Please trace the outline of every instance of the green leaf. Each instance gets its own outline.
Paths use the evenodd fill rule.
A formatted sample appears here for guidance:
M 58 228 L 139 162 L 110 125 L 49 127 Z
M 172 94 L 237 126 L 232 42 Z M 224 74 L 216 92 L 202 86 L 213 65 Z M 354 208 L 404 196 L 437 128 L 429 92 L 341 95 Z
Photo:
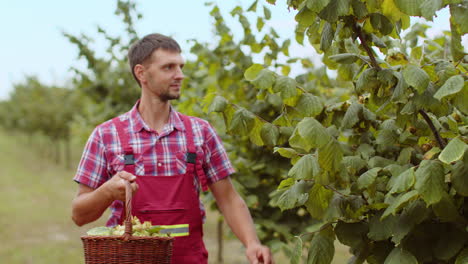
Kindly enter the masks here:
M 411 201 L 417 198 L 419 194 L 416 190 L 412 190 L 412 191 L 402 194 L 399 195 L 390 205 L 384 212 L 381 218 L 382 221 L 384 219 L 391 214 L 395 215 L 401 208 Z
M 324 106 L 320 98 L 312 94 L 308 93 L 303 93 L 300 97 L 295 108 L 300 112 L 305 116 L 315 117 L 316 116 L 322 112 Z
M 439 202 L 445 192 L 445 187 L 446 185 L 444 181 L 445 178 L 444 173 L 444 169 L 441 163 L 433 160 L 423 160 L 415 174 L 416 180 L 415 188 L 421 195 L 424 200 L 428 206 L 435 203 Z
M 442 199 L 439 202 L 432 205 L 432 208 L 436 216 L 443 222 L 461 222 L 465 221 L 463 219 L 458 212 L 458 208 L 456 207 L 455 202 L 451 196 L 447 194 L 444 194 Z
M 319 12 L 324 8 L 330 3 L 330 0 L 307 0 L 307 4 L 306 4 L 308 9 L 310 9 L 310 10 L 318 13 Z
M 347 169 L 350 173 L 354 175 L 362 169 L 366 167 L 367 163 L 367 162 L 360 157 L 358 156 L 345 156 L 343 159 L 342 163 Z
M 416 257 L 411 254 L 411 253 L 400 248 L 394 248 L 390 253 L 385 260 L 384 264 L 418 264 Z
M 464 154 L 467 149 L 467 144 L 458 137 L 452 139 L 442 151 L 438 158 L 438 159 L 446 164 L 450 164 L 451 163 L 459 160 L 462 159 Z
M 463 113 L 463 114 L 468 115 L 468 104 L 465 102 L 468 102 L 468 85 L 465 85 L 461 92 L 457 94 L 453 100 L 453 103 L 455 107 Z
M 358 19 L 361 19 L 368 15 L 368 11 L 365 3 L 364 3 L 359 0 L 352 0 L 351 3 L 353 9 L 353 13 L 355 14 Z
M 439 100 L 447 96 L 456 94 L 462 90 L 464 86 L 464 80 L 462 76 L 460 75 L 456 75 L 451 77 L 446 81 L 442 87 L 440 87 L 434 95 L 434 99 L 435 98 Z
M 399 156 L 397 160 L 397 163 L 401 165 L 410 164 L 412 154 L 414 150 L 414 148 L 410 147 L 406 147 L 408 148 L 405 148 L 401 151 Z M 405 141 L 400 139 L 400 142 L 404 142 Z
M 262 65 L 258 64 L 254 64 L 251 66 L 245 71 L 244 76 L 247 81 L 252 81 L 256 79 L 258 75 L 264 68 Z
M 385 16 L 381 14 L 377 13 L 374 13 L 370 14 L 370 21 L 373 28 L 379 30 L 381 34 L 386 35 L 390 34 L 393 30 L 393 25 L 391 21 Z
M 400 72 L 394 72 L 394 74 L 398 81 L 393 92 L 393 94 L 391 100 L 394 102 L 402 102 L 402 103 L 406 101 L 405 93 L 407 90 L 408 86 L 405 81 Z
M 296 180 L 292 178 L 288 178 L 286 179 L 281 181 L 277 189 L 279 190 L 283 189 L 288 188 L 295 184 Z
M 360 189 L 364 189 L 367 188 L 374 183 L 381 168 L 377 167 L 376 167 L 364 173 L 358 178 L 357 183 L 357 184 Z
M 330 23 L 333 23 L 337 21 L 340 16 L 344 16 L 349 14 L 350 4 L 350 0 L 333 0 L 329 2 L 329 3 L 326 7 L 319 12 L 319 17 L 326 21 Z
M 210 112 L 223 112 L 226 108 L 228 103 L 226 99 L 224 97 L 220 96 L 216 96 L 213 101 L 208 110 Z
M 262 141 L 268 146 L 274 146 L 277 144 L 279 137 L 279 128 L 276 126 L 272 124 L 267 122 L 263 126 L 260 133 Z
M 369 232 L 367 235 L 369 238 L 375 241 L 379 241 L 386 240 L 392 236 L 395 227 L 398 219 L 394 216 L 389 216 L 382 220 L 381 219 L 383 213 L 379 212 L 372 216 L 369 221 Z
M 456 191 L 457 193 L 466 197 L 468 197 L 468 155 L 465 155 L 464 160 L 460 161 L 459 161 L 453 166 L 451 180 L 453 187 Z
M 333 138 L 332 137 L 325 146 L 319 148 L 318 153 L 318 161 L 321 167 L 325 170 L 331 172 L 338 171 L 343 157 L 343 151 L 338 141 Z
M 323 185 L 315 183 L 309 192 L 309 198 L 305 205 L 308 211 L 313 218 L 318 219 L 322 219 L 328 207 L 329 207 L 330 201 L 333 196 L 333 191 L 326 189 Z
M 353 102 L 348 108 L 342 121 L 342 128 L 351 128 L 359 122 L 359 116 L 362 111 L 363 106 L 360 104 L 356 102 Z
M 353 248 L 357 248 L 363 244 L 366 238 L 367 234 L 369 230 L 369 226 L 364 222 L 352 223 L 347 223 L 339 220 L 335 227 L 335 233 L 337 237 L 341 244 L 349 246 Z
M 374 68 L 369 68 L 362 72 L 358 79 L 356 83 L 356 91 L 359 95 L 360 94 L 366 91 L 370 92 L 374 92 L 374 90 L 378 89 L 381 85 L 380 81 L 377 78 L 378 71 Z
M 298 26 L 304 27 L 304 28 L 308 27 L 314 23 L 316 16 L 316 14 L 306 7 L 304 6 L 298 13 L 295 17 L 295 19 L 298 23 Z
M 460 34 L 462 35 L 468 33 L 468 18 L 466 14 L 467 14 L 468 10 L 468 5 L 466 3 L 459 5 L 451 5 L 450 8 L 451 18 L 456 25 L 460 28 Z
M 294 246 L 293 253 L 291 257 L 290 262 L 292 264 L 300 264 L 301 260 L 303 247 L 303 243 L 301 237 L 297 236 L 294 237 L 297 239 L 295 244 Z
M 244 135 L 247 135 L 253 127 L 255 123 L 255 116 L 249 111 L 245 109 L 241 108 L 235 112 L 230 125 L 229 130 L 233 133 Z
M 421 12 L 420 8 L 421 4 L 426 0 L 410 0 L 412 1 L 404 0 L 394 0 L 395 4 L 398 8 L 399 10 L 408 15 L 413 16 L 421 16 Z
M 274 149 L 274 153 L 278 152 L 281 156 L 288 158 L 291 158 L 298 155 L 297 151 L 291 148 L 283 148 L 275 147 Z
M 258 31 L 260 32 L 263 28 L 265 24 L 264 20 L 260 17 L 258 17 L 257 20 L 256 26 Z
M 468 246 L 464 248 L 457 257 L 455 261 L 455 264 L 464 264 L 468 263 Z
M 351 64 L 355 62 L 359 59 L 359 56 L 357 54 L 349 53 L 340 53 L 342 54 L 338 54 L 330 56 L 329 55 L 329 59 L 338 63 L 343 64 Z
M 357 151 L 361 157 L 365 160 L 369 160 L 370 158 L 374 157 L 375 153 L 375 150 L 371 145 L 367 144 L 362 144 L 358 147 Z
M 266 20 L 269 20 L 271 17 L 271 12 L 265 5 L 263 8 L 264 12 L 264 16 Z
M 249 138 L 252 143 L 258 146 L 263 146 L 264 144 L 264 143 L 261 136 L 261 131 L 263 127 L 264 123 L 260 120 L 257 118 L 255 118 L 255 122 L 253 127 L 249 134 L 250 137 Z
M 415 178 L 414 167 L 411 167 L 399 175 L 398 175 L 396 179 L 393 183 L 389 192 L 391 194 L 404 192 L 408 190 L 413 186 L 415 182 Z
M 296 90 L 297 83 L 295 80 L 289 77 L 285 76 L 279 76 L 276 80 L 276 82 L 273 88 L 274 93 L 275 92 L 281 92 L 281 96 L 283 99 L 287 99 L 293 97 L 297 95 L 297 88 Z
M 421 4 L 420 9 L 421 7 L 421 13 L 423 17 L 430 21 L 432 21 L 436 11 L 440 9 L 442 6 L 442 0 L 426 0 Z
M 320 50 L 325 51 L 327 51 L 330 47 L 332 43 L 334 36 L 334 31 L 331 24 L 327 22 L 326 22 L 323 28 L 320 41 Z
M 253 3 L 252 4 L 247 10 L 247 11 L 252 12 L 256 12 L 258 1 L 259 0 L 255 0 L 257 1 L 253 1 L 255 2 Z
M 325 128 L 314 118 L 307 117 L 297 124 L 296 129 L 301 137 L 307 141 L 307 144 L 311 146 L 311 148 L 321 147 L 327 144 L 331 139 L 331 138 Z
M 463 247 L 468 238 L 467 234 L 462 230 L 453 225 L 449 226 L 442 226 L 443 228 L 439 234 L 437 241 L 434 246 L 433 251 L 435 257 L 440 260 L 444 260 L 447 262 L 459 252 Z
M 299 159 L 290 170 L 287 175 L 296 179 L 312 179 L 314 175 L 318 174 L 318 173 L 320 169 L 318 165 L 316 157 L 310 154 L 307 154 Z
M 292 209 L 298 205 L 302 205 L 307 201 L 308 197 L 309 184 L 304 181 L 298 181 L 282 194 L 279 198 L 277 202 L 277 206 L 283 211 L 288 209 Z
M 274 85 L 276 77 L 275 73 L 267 69 L 262 69 L 254 80 L 252 80 L 252 84 L 256 86 L 257 88 L 266 90 L 270 88 Z
M 333 259 L 335 251 L 334 242 L 334 238 L 333 231 L 329 228 L 319 232 L 319 233 L 315 234 L 311 242 L 311 247 L 310 245 L 309 250 L 307 264 L 330 264 Z
M 391 241 L 396 244 L 400 244 L 403 239 L 419 224 L 428 218 L 430 212 L 423 201 L 419 200 L 416 200 L 411 202 L 408 206 L 406 206 L 400 215 L 396 216 L 398 218 L 398 222 L 395 227 Z
M 452 56 L 455 61 L 459 61 L 463 59 L 465 55 L 465 50 L 463 45 L 462 44 L 462 35 L 459 28 L 456 23 L 452 20 L 450 21 L 451 33 L 451 50 Z
M 378 136 L 377 134 L 376 142 L 377 144 L 387 146 L 391 146 L 397 143 L 398 143 L 399 139 L 398 135 L 395 131 L 388 129 L 382 129 L 384 130 L 380 130 Z
M 420 94 L 422 94 L 426 89 L 429 84 L 430 80 L 429 75 L 423 70 L 418 67 L 413 65 L 408 65 L 403 71 L 403 76 L 407 84 L 414 87 L 418 92 Z M 407 2 L 411 2 L 413 1 L 409 1 Z

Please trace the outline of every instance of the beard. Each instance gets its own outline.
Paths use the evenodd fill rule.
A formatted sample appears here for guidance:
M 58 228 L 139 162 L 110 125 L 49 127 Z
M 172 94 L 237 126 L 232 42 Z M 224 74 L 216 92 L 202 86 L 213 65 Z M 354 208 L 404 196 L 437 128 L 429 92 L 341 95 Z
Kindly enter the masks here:
M 166 101 L 178 99 L 180 98 L 180 92 L 176 93 L 171 93 L 170 91 L 166 91 L 166 92 L 160 94 L 160 96 L 159 96 L 162 101 Z

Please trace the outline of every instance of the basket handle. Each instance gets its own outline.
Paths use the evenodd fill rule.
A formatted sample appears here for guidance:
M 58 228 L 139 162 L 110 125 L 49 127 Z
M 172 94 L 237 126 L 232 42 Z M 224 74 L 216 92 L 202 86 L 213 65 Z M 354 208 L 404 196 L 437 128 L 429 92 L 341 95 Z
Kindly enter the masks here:
M 128 240 L 132 235 L 133 230 L 132 229 L 132 197 L 133 193 L 130 181 L 126 180 L 125 181 L 125 186 L 126 198 L 125 209 L 126 217 L 124 223 L 125 227 L 125 231 L 123 235 L 123 237 L 124 241 Z

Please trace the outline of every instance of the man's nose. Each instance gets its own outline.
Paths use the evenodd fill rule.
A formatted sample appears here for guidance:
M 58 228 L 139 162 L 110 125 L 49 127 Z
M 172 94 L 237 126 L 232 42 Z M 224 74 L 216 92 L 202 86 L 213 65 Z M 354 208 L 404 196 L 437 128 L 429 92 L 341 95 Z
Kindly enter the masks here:
M 175 79 L 180 79 L 180 80 L 185 78 L 184 74 L 183 73 L 182 68 L 178 67 L 177 71 L 175 75 Z

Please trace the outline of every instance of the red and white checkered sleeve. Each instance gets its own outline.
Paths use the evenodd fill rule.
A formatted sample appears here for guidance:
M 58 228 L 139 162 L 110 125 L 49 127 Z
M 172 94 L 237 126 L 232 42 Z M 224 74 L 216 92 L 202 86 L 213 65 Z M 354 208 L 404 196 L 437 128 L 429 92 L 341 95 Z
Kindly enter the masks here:
M 88 140 L 86 144 L 76 173 L 73 180 L 77 182 L 88 186 L 95 189 L 104 183 L 108 178 L 107 166 L 107 162 L 105 154 L 105 147 L 102 141 L 100 133 L 99 128 L 95 128 Z
M 214 128 L 207 122 L 204 131 L 204 135 L 205 143 L 203 146 L 205 154 L 205 159 L 203 165 L 204 170 L 207 177 L 208 184 L 214 183 L 229 176 L 230 175 L 235 172 L 235 170 L 232 165 L 227 154 L 222 142 L 220 138 L 217 134 Z

